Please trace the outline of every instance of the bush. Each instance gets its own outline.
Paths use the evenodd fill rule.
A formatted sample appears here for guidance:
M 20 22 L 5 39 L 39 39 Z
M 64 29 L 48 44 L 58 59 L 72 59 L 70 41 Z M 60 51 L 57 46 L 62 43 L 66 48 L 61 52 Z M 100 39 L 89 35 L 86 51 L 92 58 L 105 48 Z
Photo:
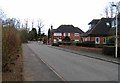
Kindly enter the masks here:
M 87 42 L 77 43 L 76 44 L 77 46 L 90 47 L 95 47 L 95 42 L 93 41 L 85 41 Z
M 107 43 L 109 44 L 104 44 L 107 46 L 114 46 L 114 43 Z
M 21 42 L 23 43 L 27 43 L 28 41 L 28 37 L 29 39 L 28 35 L 29 36 L 26 29 L 22 29 L 18 32 L 20 32 Z
M 52 43 L 52 46 L 59 46 L 59 43 Z
M 62 42 L 63 45 L 71 45 L 73 43 L 69 42 Z
M 15 56 L 15 52 L 16 54 L 19 50 L 21 45 L 21 41 L 19 33 L 20 32 L 16 31 L 18 30 L 12 27 L 8 28 L 8 27 L 4 28 L 2 30 L 2 62 L 3 60 L 2 65 L 2 70 L 4 71 L 6 69 L 7 65 L 13 61 L 14 61 L 17 56 Z
M 114 57 L 115 55 L 115 46 L 104 46 L 103 49 L 102 53 L 106 55 L 109 55 Z M 119 52 L 120 48 L 119 46 L 118 49 L 118 57 L 120 57 L 120 50 Z

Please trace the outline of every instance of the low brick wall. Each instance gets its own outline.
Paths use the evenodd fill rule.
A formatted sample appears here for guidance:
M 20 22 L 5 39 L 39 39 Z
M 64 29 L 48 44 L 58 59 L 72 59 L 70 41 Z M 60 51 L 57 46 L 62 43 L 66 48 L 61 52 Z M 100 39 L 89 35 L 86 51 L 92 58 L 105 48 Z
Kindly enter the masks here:
M 79 50 L 89 52 L 102 54 L 102 48 L 93 48 L 87 47 L 75 46 L 70 46 L 64 45 L 60 45 L 60 47 L 67 48 L 67 49 L 71 49 L 79 51 L 81 51 Z

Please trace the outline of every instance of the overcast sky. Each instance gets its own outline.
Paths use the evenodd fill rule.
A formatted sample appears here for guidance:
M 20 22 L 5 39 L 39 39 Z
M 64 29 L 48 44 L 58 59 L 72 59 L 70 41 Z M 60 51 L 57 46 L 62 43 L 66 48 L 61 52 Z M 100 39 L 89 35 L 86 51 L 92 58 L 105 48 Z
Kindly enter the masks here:
M 45 25 L 43 30 L 47 33 L 48 27 L 49 29 L 52 24 L 54 29 L 58 28 L 61 24 L 71 24 L 75 26 L 76 27 L 78 27 L 84 31 L 88 30 L 88 23 L 93 19 L 98 19 L 104 16 L 104 11 L 105 7 L 108 3 L 112 1 L 116 2 L 120 0 L 0 0 L 0 9 L 3 9 L 7 15 L 8 17 L 12 17 L 19 18 L 22 20 L 28 19 L 29 21 L 29 26 L 34 18 L 35 24 L 37 19 L 41 19 L 42 20 L 44 25 Z

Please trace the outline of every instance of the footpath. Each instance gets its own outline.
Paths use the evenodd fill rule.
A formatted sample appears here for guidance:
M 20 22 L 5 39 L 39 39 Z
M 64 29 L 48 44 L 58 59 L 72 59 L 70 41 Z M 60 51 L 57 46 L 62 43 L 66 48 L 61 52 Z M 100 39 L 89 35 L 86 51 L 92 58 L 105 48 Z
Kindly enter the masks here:
M 120 64 L 120 57 L 119 59 L 117 58 L 112 57 L 107 55 L 104 55 L 100 53 L 95 52 L 97 53 L 88 51 L 80 50 L 80 49 L 76 47 L 77 48 L 73 47 L 75 48 L 71 47 L 61 46 L 60 47 L 50 46 L 51 47 L 61 50 L 73 53 L 84 56 L 97 59 L 100 60 L 101 60 L 113 63 L 118 64 Z M 88 48 L 88 50 L 89 50 L 89 49 Z

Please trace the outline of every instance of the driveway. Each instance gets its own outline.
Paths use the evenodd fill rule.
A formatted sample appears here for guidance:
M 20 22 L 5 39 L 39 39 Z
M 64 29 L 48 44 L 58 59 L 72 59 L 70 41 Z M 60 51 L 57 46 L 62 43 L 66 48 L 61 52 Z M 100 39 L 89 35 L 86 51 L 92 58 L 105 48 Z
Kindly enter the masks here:
M 31 58 L 30 60 L 33 62 L 29 62 L 28 61 L 29 65 L 33 65 L 32 69 L 30 70 L 29 68 L 28 70 L 33 72 L 33 73 L 37 73 L 38 69 L 40 72 L 41 65 L 35 64 L 41 62 L 40 58 L 41 59 L 55 71 L 59 76 L 65 80 L 70 81 L 117 81 L 118 79 L 118 65 L 113 63 L 108 62 L 99 60 L 96 59 L 83 56 L 80 56 L 80 55 L 68 52 L 57 49 L 51 48 L 45 45 L 41 45 L 37 43 L 31 43 L 26 45 L 31 50 L 26 52 L 28 53 L 25 55 L 29 54 Z M 33 63 L 35 60 L 36 62 L 36 55 L 37 57 L 37 62 Z M 42 71 L 42 73 L 46 73 L 46 75 L 47 75 L 46 71 Z M 31 74 L 32 75 L 34 79 L 34 74 L 33 75 Z M 28 77 L 27 75 L 24 77 Z M 40 76 L 39 75 L 39 74 L 36 75 Z M 51 76 L 50 73 L 49 76 Z M 30 53 L 32 52 L 33 54 Z M 26 59 L 27 61 L 27 56 Z M 34 55 L 35 53 L 35 57 Z M 27 65 L 26 68 L 27 69 Z M 37 71 L 35 71 L 36 69 Z

